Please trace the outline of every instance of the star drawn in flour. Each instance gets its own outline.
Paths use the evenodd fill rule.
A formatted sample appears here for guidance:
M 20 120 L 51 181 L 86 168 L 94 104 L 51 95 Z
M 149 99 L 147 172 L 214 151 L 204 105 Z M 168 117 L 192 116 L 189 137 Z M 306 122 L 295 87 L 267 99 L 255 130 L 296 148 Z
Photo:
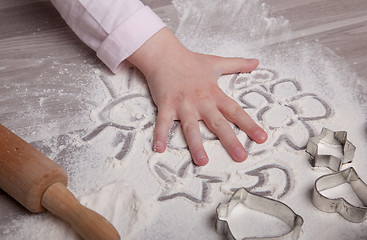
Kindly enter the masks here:
M 164 164 L 159 162 L 155 164 L 154 169 L 160 180 L 163 181 L 162 188 L 157 200 L 160 201 L 164 201 L 180 197 L 184 198 L 198 204 L 205 203 L 209 201 L 210 191 L 210 184 L 215 183 L 219 183 L 224 181 L 224 179 L 220 177 L 200 174 L 200 168 L 192 164 L 192 160 L 184 162 L 177 170 L 175 170 Z

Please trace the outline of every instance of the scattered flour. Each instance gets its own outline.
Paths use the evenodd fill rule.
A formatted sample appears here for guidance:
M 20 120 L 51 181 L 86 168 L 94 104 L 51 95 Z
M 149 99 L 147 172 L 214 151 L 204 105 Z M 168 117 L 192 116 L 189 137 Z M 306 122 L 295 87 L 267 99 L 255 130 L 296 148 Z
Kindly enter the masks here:
M 325 191 L 321 191 L 322 194 L 327 197 L 333 199 L 343 198 L 351 204 L 355 205 L 353 206 L 364 207 L 363 203 L 362 202 L 356 194 L 350 184 L 345 183 L 336 187 L 324 190 Z
M 251 209 L 246 206 L 242 204 L 238 204 L 234 209 L 229 216 L 228 222 L 231 226 L 231 230 L 236 239 L 254 238 L 265 237 L 278 236 L 290 231 L 290 227 L 283 221 L 273 216 Z M 268 229 L 265 232 L 264 229 Z
M 136 229 L 136 225 L 143 228 L 145 224 L 148 224 L 150 219 L 154 216 L 154 212 L 157 208 L 157 206 L 154 202 L 144 201 L 144 199 L 139 192 L 130 186 L 125 186 L 121 183 L 117 184 L 104 185 L 101 189 L 80 198 L 80 202 L 89 208 L 99 213 L 109 220 L 118 230 L 120 235 L 127 239 Z
M 84 205 L 99 212 L 112 222 L 125 239 L 223 239 L 214 229 L 215 209 L 219 202 L 227 201 L 236 188 L 245 187 L 256 193 L 283 201 L 305 220 L 300 239 L 363 239 L 367 237 L 366 224 L 350 224 L 336 214 L 322 213 L 312 206 L 310 194 L 315 180 L 330 171 L 323 169 L 312 169 L 309 164 L 309 157 L 304 150 L 309 137 L 319 134 L 323 126 L 335 131 L 346 130 L 350 141 L 358 148 L 352 165 L 365 181 L 367 168 L 365 161 L 367 154 L 364 128 L 366 116 L 361 107 L 363 98 L 355 91 L 362 83 L 341 59 L 328 49 L 316 43 L 297 42 L 289 40 L 290 32 L 286 18 L 270 18 L 268 7 L 257 0 L 243 1 L 239 0 L 223 1 L 176 0 L 172 2 L 179 13 L 180 19 L 176 34 L 187 47 L 195 51 L 226 56 L 256 57 L 261 61 L 260 68 L 249 74 L 237 74 L 220 77 L 219 84 L 223 91 L 235 99 L 269 134 L 269 139 L 265 144 L 256 145 L 242 132 L 233 126 L 238 137 L 248 150 L 250 158 L 242 163 L 236 163 L 229 156 L 214 135 L 201 123 L 204 145 L 211 160 L 206 167 L 196 167 L 192 163 L 179 123 L 175 123 L 170 132 L 167 151 L 161 155 L 152 151 L 152 135 L 156 111 L 141 73 L 130 66 L 113 76 L 104 68 L 95 69 L 94 74 L 104 87 L 96 95 L 95 105 L 90 114 L 90 122 L 85 129 L 71 133 L 44 144 L 53 158 L 60 161 L 68 171 L 70 181 L 69 185 Z M 3 230 L 4 239 L 57 239 L 76 239 L 75 234 L 63 223 L 49 214 L 43 214 L 38 216 L 26 216 L 7 224 L 8 230 Z M 272 217 L 258 218 L 248 209 L 241 208 L 234 213 L 232 226 L 237 234 L 241 236 L 265 231 L 269 234 L 278 234 L 289 230 Z M 241 224 L 250 225 L 255 222 L 269 221 L 269 223 L 249 228 L 255 232 L 243 232 Z M 41 227 L 36 233 L 34 226 Z M 41 98 L 40 105 L 46 103 Z

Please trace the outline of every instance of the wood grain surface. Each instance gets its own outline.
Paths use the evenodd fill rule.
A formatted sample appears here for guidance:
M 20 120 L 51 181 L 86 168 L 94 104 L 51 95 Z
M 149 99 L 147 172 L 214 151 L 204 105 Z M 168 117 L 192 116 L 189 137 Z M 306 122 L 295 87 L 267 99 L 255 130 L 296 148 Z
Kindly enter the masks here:
M 94 67 L 105 68 L 93 51 L 83 44 L 69 28 L 49 1 L 41 0 L 0 0 L 0 123 L 4 125 L 29 142 L 40 141 L 44 138 L 56 137 L 66 133 L 83 129 L 88 126 L 89 118 L 88 110 L 96 104 L 89 89 L 96 84 L 92 76 Z M 292 29 L 291 38 L 295 40 L 302 39 L 309 41 L 316 41 L 328 47 L 344 60 L 359 76 L 362 81 L 367 81 L 367 0 L 305 0 L 301 1 L 287 0 L 261 0 L 270 6 L 271 15 L 277 17 L 282 16 L 288 20 Z M 169 28 L 174 31 L 177 27 L 179 19 L 176 12 L 169 0 L 146 0 L 142 2 L 152 7 L 155 12 L 167 23 Z M 9 221 L 10 217 L 19 216 L 26 214 L 26 210 L 21 208 L 0 191 L 0 221 Z

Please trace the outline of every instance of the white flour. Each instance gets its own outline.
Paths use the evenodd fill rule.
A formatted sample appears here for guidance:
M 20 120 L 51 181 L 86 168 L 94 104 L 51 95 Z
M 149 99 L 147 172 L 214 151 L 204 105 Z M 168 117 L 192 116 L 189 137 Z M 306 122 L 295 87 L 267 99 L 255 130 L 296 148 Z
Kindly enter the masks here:
M 222 1 L 177 0 L 173 2 L 180 16 L 180 22 L 176 34 L 187 47 L 195 51 L 226 56 L 254 57 L 261 60 L 260 68 L 249 74 L 240 74 L 224 76 L 219 79 L 219 84 L 224 91 L 238 102 L 269 134 L 269 139 L 265 144 L 257 145 L 250 141 L 246 135 L 234 127 L 240 140 L 250 153 L 249 159 L 242 163 L 235 163 L 228 155 L 216 138 L 201 124 L 204 145 L 210 158 L 209 165 L 200 168 L 193 165 L 178 122 L 173 126 L 170 133 L 167 152 L 160 154 L 152 152 L 152 135 L 156 111 L 141 73 L 133 68 L 126 68 L 113 77 L 106 69 L 95 69 L 95 75 L 106 88 L 97 93 L 97 104 L 90 113 L 90 128 L 66 135 L 61 146 L 56 143 L 50 146 L 58 153 L 65 148 L 72 152 L 63 159 L 70 178 L 69 186 L 86 206 L 102 214 L 114 224 L 124 239 L 223 239 L 214 229 L 215 209 L 219 202 L 227 201 L 236 188 L 245 187 L 254 192 L 283 201 L 305 219 L 300 239 L 363 239 L 367 237 L 366 223 L 352 225 L 336 214 L 322 213 L 312 206 L 310 194 L 316 178 L 330 172 L 325 169 L 312 169 L 309 164 L 309 157 L 304 150 L 309 137 L 319 134 L 322 126 L 337 131 L 348 130 L 348 139 L 358 148 L 352 165 L 366 182 L 367 165 L 364 161 L 367 155 L 366 149 L 365 116 L 361 107 L 364 96 L 354 90 L 362 88 L 357 77 L 339 57 L 324 47 L 316 43 L 285 41 L 289 35 L 288 20 L 281 18 L 269 18 L 267 6 L 256 0 L 246 1 L 236 0 Z M 11 223 L 9 232 L 3 232 L 6 239 L 64 239 L 76 239 L 75 234 L 64 224 L 47 213 L 39 216 L 26 216 Z M 262 232 L 279 224 L 271 225 L 273 218 L 268 216 L 269 225 L 256 225 L 253 229 Z M 238 221 L 233 220 L 236 233 L 242 237 L 248 236 L 248 232 L 238 230 Z M 237 219 L 243 219 L 242 210 L 235 213 Z M 267 234 L 278 234 L 282 233 L 268 231 Z

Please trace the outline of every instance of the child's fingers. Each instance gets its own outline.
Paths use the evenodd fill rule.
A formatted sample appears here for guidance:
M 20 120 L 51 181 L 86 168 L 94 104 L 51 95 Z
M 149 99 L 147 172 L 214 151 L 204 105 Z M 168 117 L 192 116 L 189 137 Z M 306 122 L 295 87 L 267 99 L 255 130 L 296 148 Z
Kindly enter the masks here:
M 181 107 L 179 114 L 179 118 L 181 122 L 181 126 L 187 143 L 193 160 L 196 165 L 201 166 L 206 165 L 209 160 L 207 155 L 203 146 L 201 135 L 197 118 L 192 110 L 188 107 Z
M 259 60 L 255 59 L 235 58 L 228 58 L 220 57 L 218 58 L 217 59 L 217 63 L 220 70 L 222 74 L 241 73 L 245 73 L 253 71 L 259 64 Z
M 154 132 L 153 149 L 157 152 L 161 153 L 165 151 L 167 143 L 167 140 L 168 134 L 174 120 L 174 117 L 173 112 L 168 109 L 161 108 L 158 112 Z
M 216 108 L 207 107 L 202 114 L 202 118 L 206 124 L 209 129 L 218 137 L 223 146 L 227 151 L 228 153 L 235 161 L 240 162 L 244 161 L 248 155 L 241 143 L 240 143 L 233 130 L 226 119 L 223 116 Z
M 254 141 L 258 143 L 264 143 L 267 139 L 267 133 L 259 126 L 255 122 L 243 109 L 239 104 L 232 99 L 227 96 L 223 94 L 223 96 L 218 102 L 219 108 L 222 113 L 226 119 L 235 124 L 243 131 Z

